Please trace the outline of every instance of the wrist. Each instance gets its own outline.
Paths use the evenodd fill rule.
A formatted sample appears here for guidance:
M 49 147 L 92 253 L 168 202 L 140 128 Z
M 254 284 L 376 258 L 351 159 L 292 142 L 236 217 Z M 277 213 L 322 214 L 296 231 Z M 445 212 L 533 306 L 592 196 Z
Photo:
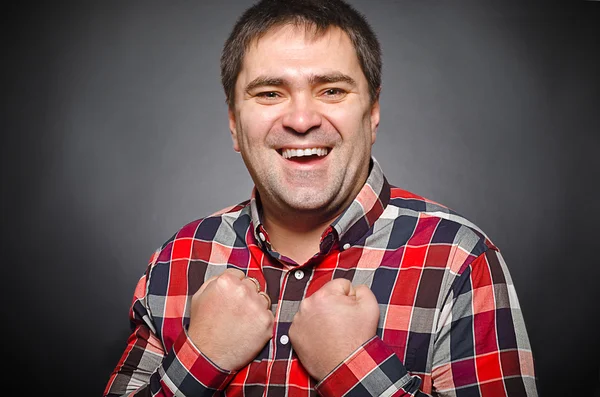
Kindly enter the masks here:
M 317 382 L 320 382 L 343 364 L 349 360 L 365 345 L 375 337 L 375 335 L 366 339 L 363 339 L 359 342 L 347 342 L 340 346 L 336 346 L 335 353 L 331 353 L 328 349 L 323 349 L 321 354 L 315 358 L 315 361 L 311 375 Z M 320 359 L 322 357 L 325 359 Z

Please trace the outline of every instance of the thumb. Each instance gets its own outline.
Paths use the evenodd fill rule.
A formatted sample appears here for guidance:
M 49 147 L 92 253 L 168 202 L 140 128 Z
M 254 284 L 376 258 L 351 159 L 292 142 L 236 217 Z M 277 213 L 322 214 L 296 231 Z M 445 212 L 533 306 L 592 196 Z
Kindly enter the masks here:
M 368 286 L 362 284 L 353 288 L 355 292 L 356 300 L 359 302 L 367 304 L 373 304 L 378 305 L 377 300 L 374 294 Z

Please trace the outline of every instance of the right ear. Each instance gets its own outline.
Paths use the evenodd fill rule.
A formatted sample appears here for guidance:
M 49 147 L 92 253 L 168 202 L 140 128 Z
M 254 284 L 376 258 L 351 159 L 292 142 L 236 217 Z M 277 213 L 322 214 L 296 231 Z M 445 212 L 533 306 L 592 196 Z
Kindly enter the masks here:
M 228 112 L 229 126 L 233 143 L 233 148 L 236 152 L 240 153 L 240 149 L 237 134 L 237 128 L 235 111 L 230 107 L 229 108 Z

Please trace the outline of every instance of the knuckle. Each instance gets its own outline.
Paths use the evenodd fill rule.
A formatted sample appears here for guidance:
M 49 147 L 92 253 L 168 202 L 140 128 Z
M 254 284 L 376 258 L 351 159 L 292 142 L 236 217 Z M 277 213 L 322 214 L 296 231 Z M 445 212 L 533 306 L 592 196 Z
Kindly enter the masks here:
M 251 286 L 249 283 L 251 283 L 245 279 L 243 281 L 242 279 L 238 285 L 238 289 L 239 288 L 245 291 L 249 291 Z
M 319 305 L 324 301 L 328 299 L 328 297 L 332 295 L 329 291 L 318 290 L 316 294 L 314 294 L 307 300 L 306 305 L 308 307 L 314 307 L 315 305 Z
M 241 299 L 247 299 L 248 295 L 248 287 L 242 283 L 232 286 L 231 290 L 236 298 L 237 297 Z
M 223 274 L 227 274 L 229 276 L 234 277 L 238 279 L 239 279 L 246 276 L 245 275 L 241 270 L 234 268 L 227 268 L 224 272 Z
M 333 282 L 335 282 L 341 285 L 346 285 L 351 284 L 350 280 L 343 278 L 338 278 L 333 280 Z
M 221 274 L 218 278 L 219 280 L 226 281 L 230 281 L 234 279 L 234 276 L 227 270 Z
M 228 279 L 230 276 L 226 273 L 221 273 L 220 276 L 219 274 L 215 280 L 215 282 L 220 283 L 225 283 Z
M 323 288 L 337 288 L 337 287 L 345 285 L 349 281 L 345 279 L 341 278 L 337 278 L 328 282 Z
M 230 287 L 235 285 L 240 280 L 237 278 L 232 274 L 226 270 L 225 272 L 220 275 L 217 279 L 221 286 L 226 287 Z
M 217 287 L 223 290 L 227 290 L 231 284 L 231 282 L 225 275 L 225 277 L 222 275 L 218 277 L 214 282 Z

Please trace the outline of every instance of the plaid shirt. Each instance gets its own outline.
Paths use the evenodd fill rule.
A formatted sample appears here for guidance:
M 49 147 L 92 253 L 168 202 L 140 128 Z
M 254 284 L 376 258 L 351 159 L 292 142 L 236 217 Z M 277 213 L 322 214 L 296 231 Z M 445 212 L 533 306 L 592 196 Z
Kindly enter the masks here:
M 255 192 L 249 201 L 184 226 L 153 255 L 147 269 L 137 286 L 130 312 L 132 331 L 128 344 L 105 389 L 105 396 L 290 396 L 424 396 L 429 394 L 444 396 L 537 396 L 532 353 L 517 296 L 507 268 L 497 248 L 475 225 L 446 207 L 388 184 L 378 163 L 374 158 L 367 182 L 351 205 L 323 232 L 319 252 L 302 266 L 272 250 L 267 232 L 261 224 Z M 259 280 L 262 288 L 270 295 L 275 321 L 272 339 L 252 362 L 237 372 L 225 371 L 214 364 L 195 347 L 187 335 L 191 297 L 209 277 L 220 274 L 228 267 L 234 267 Z M 306 373 L 286 335 L 300 302 L 334 278 L 346 278 L 354 284 L 367 284 L 379 302 L 380 316 L 376 336 L 366 342 L 318 384 Z

